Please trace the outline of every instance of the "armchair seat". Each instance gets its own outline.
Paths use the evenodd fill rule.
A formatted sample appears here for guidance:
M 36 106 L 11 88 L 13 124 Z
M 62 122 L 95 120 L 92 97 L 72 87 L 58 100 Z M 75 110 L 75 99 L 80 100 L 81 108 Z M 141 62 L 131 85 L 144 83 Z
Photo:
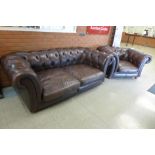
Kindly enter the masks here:
M 123 73 L 138 73 L 138 68 L 133 64 L 127 61 L 121 60 L 120 59 L 118 70 L 118 72 Z
M 75 78 L 71 75 L 69 73 L 65 72 L 63 68 L 57 68 L 55 69 L 51 69 L 42 71 L 37 73 L 38 76 L 40 81 L 43 88 L 43 100 L 46 101 L 55 100 L 59 98 L 64 98 L 64 97 L 69 95 L 70 94 L 76 93 L 80 85 L 80 82 Z

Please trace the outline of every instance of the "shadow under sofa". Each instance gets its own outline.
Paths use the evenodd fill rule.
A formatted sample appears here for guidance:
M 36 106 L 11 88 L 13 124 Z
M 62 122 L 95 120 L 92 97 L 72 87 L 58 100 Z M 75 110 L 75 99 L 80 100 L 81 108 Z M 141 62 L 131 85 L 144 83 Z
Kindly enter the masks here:
M 12 84 L 23 99 L 26 104 L 31 112 L 36 112 L 49 106 L 82 92 L 101 84 L 104 80 L 106 71 L 108 66 L 107 58 L 101 53 L 94 50 L 94 51 L 88 48 L 59 48 L 53 49 L 31 52 L 19 52 L 9 55 L 2 57 L 2 64 L 5 70 L 12 82 Z

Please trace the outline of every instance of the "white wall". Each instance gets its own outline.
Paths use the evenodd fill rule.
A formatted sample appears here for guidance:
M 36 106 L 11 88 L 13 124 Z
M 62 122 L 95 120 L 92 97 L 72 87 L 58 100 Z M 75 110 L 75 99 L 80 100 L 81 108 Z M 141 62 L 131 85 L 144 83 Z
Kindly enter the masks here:
M 17 31 L 32 31 L 47 32 L 60 32 L 64 33 L 62 32 L 67 33 L 76 33 L 76 26 L 38 26 L 41 27 L 37 29 L 33 28 L 28 28 L 25 26 L 20 27 L 18 26 L 13 26 L 9 27 L 5 26 L 0 26 L 0 30 L 4 30 Z
M 116 26 L 116 29 L 113 42 L 113 46 L 116 47 L 120 47 L 121 39 L 122 38 L 123 26 Z

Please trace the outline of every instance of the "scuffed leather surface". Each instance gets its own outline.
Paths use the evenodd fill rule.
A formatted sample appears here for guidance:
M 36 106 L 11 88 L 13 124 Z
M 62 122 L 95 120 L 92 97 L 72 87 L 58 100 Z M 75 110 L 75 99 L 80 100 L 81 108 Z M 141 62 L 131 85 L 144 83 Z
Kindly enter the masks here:
M 2 64 L 5 70 L 9 76 L 12 82 L 12 85 L 17 89 L 23 90 L 23 92 L 26 88 L 29 95 L 29 99 L 27 100 L 31 103 L 25 103 L 31 108 L 32 112 L 35 107 L 36 103 L 40 103 L 41 102 L 42 88 L 40 85 L 40 82 L 36 74 L 32 69 L 29 63 L 30 62 L 28 62 L 20 57 L 15 55 L 10 55 L 8 56 L 2 60 Z M 25 85 L 25 81 L 27 81 L 26 83 Z M 34 103 L 34 99 L 35 97 L 35 101 Z
M 24 52 L 18 53 L 16 54 L 27 61 L 35 71 L 40 71 L 46 69 L 62 67 L 70 65 L 79 64 L 86 64 L 91 65 L 97 68 L 104 70 L 104 57 L 98 51 L 87 49 L 89 48 L 58 48 L 54 49 L 51 49 L 43 51 L 33 52 Z
M 110 47 L 112 46 L 104 45 L 106 46 L 101 46 L 96 49 L 99 50 L 102 54 L 106 54 L 107 56 L 107 60 L 109 63 L 108 62 L 107 72 L 106 70 L 106 75 L 108 78 L 112 78 L 114 72 L 116 72 L 118 68 L 119 62 L 119 56 L 121 52 L 120 48 Z M 108 57 L 109 55 L 111 57 L 109 58 Z M 109 61 L 108 59 L 109 59 L 111 60 Z
M 108 65 L 106 73 L 106 77 L 108 78 L 112 78 L 113 74 L 116 70 L 117 64 L 118 66 L 116 58 L 112 55 L 110 53 L 109 57 L 110 56 Z
M 113 58 L 114 57 L 116 62 L 116 66 L 114 71 L 111 77 L 133 77 L 139 77 L 141 74 L 143 68 L 145 64 L 147 64 L 151 62 L 152 58 L 151 56 L 130 48 L 124 48 L 114 47 L 106 46 L 102 46 L 97 48 L 100 52 L 104 53 L 113 54 Z M 121 63 L 120 60 L 123 60 L 124 62 L 125 63 Z M 126 60 L 126 64 L 125 62 Z M 124 74 L 125 72 L 125 76 Z
M 60 67 L 60 59 L 58 51 L 54 49 L 50 49 L 52 50 L 41 51 L 35 52 L 29 52 L 23 53 L 23 52 L 15 54 L 21 57 L 26 60 L 26 61 L 30 63 L 31 67 L 36 71 L 41 71 L 41 70 L 53 68 Z
M 78 65 L 69 66 L 65 68 L 66 72 L 67 72 L 77 79 L 81 82 L 81 86 L 91 83 L 95 81 L 102 80 L 104 80 L 104 73 L 102 72 L 98 69 L 87 65 L 80 64 Z
M 102 51 L 106 53 L 111 53 L 116 52 L 116 48 L 114 47 L 110 47 L 112 46 L 104 45 L 106 46 L 101 46 L 97 47 L 97 50 Z
M 84 60 L 82 60 L 82 56 L 84 53 L 85 49 L 81 48 L 77 48 L 73 49 L 72 48 L 70 49 L 60 49 L 60 53 L 59 51 L 61 64 L 62 68 L 64 66 L 72 65 L 76 64 L 83 63 Z
M 100 46 L 96 49 L 98 50 L 106 53 L 117 54 L 120 58 L 121 55 L 125 54 L 128 49 L 129 48 L 126 48 L 114 47 L 107 45 L 103 46 Z
M 38 78 L 36 74 L 32 69 L 30 66 L 30 64 L 28 62 L 17 56 L 11 56 L 13 55 L 6 57 L 2 62 L 6 72 L 8 73 L 10 78 L 11 78 L 13 85 L 16 85 L 18 87 L 22 87 L 21 83 L 20 82 L 23 78 L 27 78 L 31 79 L 34 83 L 36 83 L 38 90 L 39 91 L 41 91 L 41 88 L 39 83 Z
M 138 68 L 134 65 L 127 61 L 120 60 L 119 65 L 118 72 L 125 73 L 138 73 Z
M 57 68 L 55 69 L 51 69 L 42 71 L 37 73 L 38 76 L 40 80 L 41 84 L 43 88 L 43 100 L 45 101 L 54 100 L 58 98 L 60 98 L 73 91 L 78 90 L 79 86 L 80 86 L 80 82 L 75 78 L 69 74 L 70 73 L 65 72 L 63 68 Z
M 124 55 L 123 54 L 121 58 L 119 59 L 124 60 L 125 60 L 130 62 L 137 66 L 138 67 L 140 67 L 141 64 L 144 63 L 146 64 L 151 62 L 152 58 L 151 56 L 135 50 L 133 49 L 128 49 Z
M 56 102 L 64 99 L 77 93 L 80 88 L 81 83 L 85 84 L 85 87 L 83 87 L 85 90 L 97 85 L 104 80 L 105 71 L 107 67 L 106 57 L 98 51 L 85 48 L 58 48 L 52 49 L 45 50 L 24 52 L 20 52 L 7 56 L 3 58 L 3 65 L 5 69 L 9 76 L 12 80 L 13 85 L 23 94 L 24 98 L 29 98 L 30 103 L 27 104 L 30 110 L 33 112 L 37 111 Z M 70 69 L 71 72 L 67 72 L 66 67 L 73 68 L 75 69 Z M 73 71 L 76 76 L 78 77 L 73 76 Z

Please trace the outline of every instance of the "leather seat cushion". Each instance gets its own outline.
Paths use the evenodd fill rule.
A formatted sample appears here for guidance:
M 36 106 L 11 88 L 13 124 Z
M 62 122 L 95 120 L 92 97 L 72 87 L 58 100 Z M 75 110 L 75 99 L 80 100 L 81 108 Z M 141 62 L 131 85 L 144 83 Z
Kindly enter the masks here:
M 80 82 L 75 78 L 68 73 L 64 71 L 64 68 L 57 68 L 55 69 L 51 69 L 42 71 L 37 73 L 44 91 L 43 92 L 43 100 L 46 101 L 57 99 L 69 95 L 67 94 L 72 94 L 72 93 L 77 91 L 80 86 Z
M 138 72 L 138 68 L 136 66 L 129 62 L 128 61 L 120 60 L 119 65 L 118 72 L 127 73 L 137 73 Z
M 98 69 L 87 65 L 81 64 L 77 64 L 79 65 L 74 65 L 66 67 L 65 66 L 65 70 L 81 82 L 81 85 L 85 85 L 99 80 L 104 80 L 104 73 Z

